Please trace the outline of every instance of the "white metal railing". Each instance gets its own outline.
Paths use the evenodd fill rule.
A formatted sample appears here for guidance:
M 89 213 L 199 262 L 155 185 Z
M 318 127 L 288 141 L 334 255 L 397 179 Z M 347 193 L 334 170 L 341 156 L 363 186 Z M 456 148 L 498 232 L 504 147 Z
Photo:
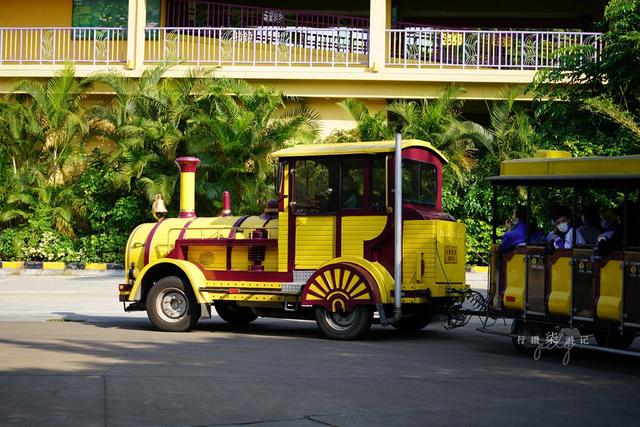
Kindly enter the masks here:
M 336 27 L 369 28 L 369 17 L 329 14 L 311 10 L 298 10 L 225 3 L 209 0 L 167 0 L 166 5 L 167 26 L 178 27 L 234 27 L 241 28 L 265 26 L 331 28 Z
M 368 30 L 352 28 L 268 27 L 242 28 L 225 27 L 221 28 L 148 27 L 147 32 L 147 43 L 145 51 L 145 61 L 149 63 L 166 62 L 177 62 L 197 64 L 236 65 L 273 65 L 277 66 L 306 65 L 349 66 L 366 64 L 368 60 Z
M 579 46 L 593 46 L 592 50 L 583 60 L 598 60 L 602 46 L 601 33 L 538 31 L 509 31 L 463 30 L 419 28 L 387 29 L 388 50 L 385 63 L 390 66 L 415 67 L 451 67 L 470 68 L 529 69 L 553 68 L 558 66 L 560 54 L 568 48 Z
M 14 28 L 0 27 L 0 64 L 53 64 L 66 62 L 98 64 L 123 63 L 126 57 L 126 28 L 70 27 L 64 28 L 44 27 Z

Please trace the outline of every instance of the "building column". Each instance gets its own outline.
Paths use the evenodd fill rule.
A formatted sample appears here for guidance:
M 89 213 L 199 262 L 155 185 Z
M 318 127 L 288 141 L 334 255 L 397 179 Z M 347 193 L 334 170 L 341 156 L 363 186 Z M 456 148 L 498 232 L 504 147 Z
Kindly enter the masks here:
M 146 10 L 146 0 L 129 0 L 128 17 L 127 48 L 127 60 L 126 65 L 128 69 L 139 69 L 143 68 L 144 63 L 145 45 Z
M 370 16 L 369 39 L 369 68 L 373 73 L 384 69 L 386 56 L 389 45 L 386 30 L 391 27 L 391 14 L 392 0 L 370 0 Z

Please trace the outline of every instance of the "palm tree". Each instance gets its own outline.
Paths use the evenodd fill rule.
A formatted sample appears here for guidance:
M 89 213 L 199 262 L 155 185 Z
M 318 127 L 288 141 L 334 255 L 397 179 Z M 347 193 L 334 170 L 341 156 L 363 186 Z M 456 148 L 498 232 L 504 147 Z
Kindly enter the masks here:
M 159 192 L 169 204 L 176 189 L 178 172 L 174 162 L 177 155 L 193 154 L 202 160 L 197 178 L 198 199 L 210 213 L 219 202 L 223 190 L 233 190 L 242 210 L 254 209 L 269 191 L 268 181 L 273 171 L 268 154 L 292 141 L 315 135 L 314 115 L 306 107 L 288 108 L 284 96 L 264 88 L 255 89 L 241 81 L 213 78 L 208 74 L 195 71 L 184 79 L 162 79 L 168 66 L 163 65 L 145 71 L 138 81 L 115 75 L 99 76 L 99 80 L 111 87 L 116 95 L 109 104 L 94 107 L 91 112 L 93 127 L 117 144 L 110 161 L 119 171 L 116 185 L 140 191 L 151 201 Z
M 296 107 L 287 106 L 284 95 L 261 86 L 254 88 L 242 81 L 210 79 L 206 84 L 202 92 L 197 98 L 198 112 L 190 122 L 187 152 L 201 158 L 201 172 L 197 190 L 199 196 L 208 208 L 219 208 L 223 190 L 232 190 L 238 211 L 255 211 L 270 197 L 272 187 L 269 183 L 273 172 L 273 161 L 269 154 L 292 143 L 313 140 L 317 133 L 316 115 L 303 105 Z
M 14 89 L 14 97 L 22 102 L 23 106 L 21 113 L 26 114 L 30 132 L 37 140 L 42 142 L 44 150 L 50 154 L 51 173 L 50 178 L 54 185 L 57 185 L 59 174 L 64 179 L 65 172 L 64 163 L 73 153 L 72 146 L 80 146 L 89 130 L 88 123 L 84 116 L 84 112 L 81 103 L 86 97 L 93 84 L 93 78 L 76 79 L 73 66 L 68 65 L 45 83 L 24 80 L 19 82 Z
M 583 109 L 590 112 L 601 116 L 618 125 L 630 133 L 633 137 L 636 143 L 636 147 L 640 145 L 640 116 L 630 111 L 628 107 L 619 105 L 609 96 L 605 95 L 588 98 L 583 101 Z
M 4 184 L 0 190 L 0 223 L 9 226 L 18 224 L 24 222 L 29 218 L 29 214 L 37 201 L 33 191 L 33 170 L 30 168 L 22 168 L 18 174 L 6 174 L 1 181 Z
M 517 98 L 524 93 L 524 88 L 520 87 L 505 88 L 498 94 L 502 101 L 495 102 L 489 107 L 490 115 L 490 131 L 493 136 L 494 146 L 494 154 L 498 163 L 503 160 L 515 158 L 519 158 L 531 156 L 535 152 L 536 146 L 536 134 L 531 122 L 528 114 L 516 103 Z
M 115 183 L 117 187 L 131 189 L 136 188 L 142 191 L 150 201 L 160 192 L 167 202 L 171 201 L 177 179 L 177 171 L 173 163 L 179 150 L 184 146 L 184 134 L 188 120 L 193 114 L 193 93 L 198 90 L 199 81 L 195 73 L 183 79 L 162 79 L 169 65 L 161 65 L 144 71 L 140 79 L 132 79 L 115 74 L 107 74 L 95 78 L 108 85 L 115 92 L 115 97 L 107 105 L 95 105 L 91 111 L 92 122 L 97 132 L 115 142 L 116 146 L 110 156 L 111 164 L 119 170 Z
M 412 101 L 407 102 L 403 101 L 392 103 L 387 109 L 398 115 L 404 124 L 403 133 L 408 137 L 420 139 L 430 142 L 448 158 L 449 162 L 447 167 L 454 173 L 459 182 L 463 182 L 466 173 L 470 172 L 476 165 L 476 154 L 479 146 L 492 150 L 493 136 L 484 128 L 475 122 L 461 119 L 462 101 L 457 98 L 462 89 L 456 86 L 450 86 L 442 92 L 440 96 L 434 100 Z
M 358 100 L 349 98 L 343 101 L 338 104 L 346 110 L 356 122 L 355 135 L 355 141 L 375 141 L 393 139 L 394 129 L 390 124 L 387 117 L 387 111 L 384 109 L 375 113 L 371 113 L 366 105 L 362 102 Z
M 84 198 L 77 191 L 75 183 L 68 183 L 65 185 L 47 185 L 44 181 L 39 180 L 40 185 L 36 186 L 34 189 L 37 195 L 40 209 L 46 209 L 52 221 L 53 228 L 60 233 L 69 237 L 75 237 L 76 233 L 75 231 L 86 216 L 86 206 Z
M 30 134 L 29 130 L 37 127 L 37 123 L 33 122 L 35 116 L 21 104 L 14 101 L 0 102 L 0 146 L 4 152 L 10 159 L 14 176 L 17 176 L 21 166 L 27 165 L 30 159 L 35 161 L 38 153 L 41 149 L 41 144 Z

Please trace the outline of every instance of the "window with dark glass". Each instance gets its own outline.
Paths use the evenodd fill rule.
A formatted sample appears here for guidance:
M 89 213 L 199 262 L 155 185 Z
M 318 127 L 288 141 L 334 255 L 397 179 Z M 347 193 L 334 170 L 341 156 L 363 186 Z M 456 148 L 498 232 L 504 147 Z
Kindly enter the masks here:
M 336 212 L 336 193 L 335 189 L 337 172 L 337 161 L 330 159 L 323 159 L 321 160 L 298 160 L 295 162 L 294 185 L 294 212 L 303 214 L 326 213 Z
M 402 167 L 402 185 L 403 201 L 410 203 L 416 203 L 434 206 L 436 203 L 436 195 L 437 177 L 435 165 L 428 163 L 423 163 L 404 159 Z
M 371 207 L 375 209 L 382 209 L 386 208 L 385 204 L 386 200 L 385 194 L 386 190 L 386 166 L 385 168 L 386 158 L 382 157 L 376 157 L 371 162 L 371 190 L 370 195 L 371 199 Z
M 352 208 L 360 208 L 364 207 L 363 199 L 364 197 L 364 176 L 365 164 L 364 159 L 344 159 L 341 162 L 340 174 L 341 172 L 341 183 L 340 204 L 341 208 L 349 209 Z

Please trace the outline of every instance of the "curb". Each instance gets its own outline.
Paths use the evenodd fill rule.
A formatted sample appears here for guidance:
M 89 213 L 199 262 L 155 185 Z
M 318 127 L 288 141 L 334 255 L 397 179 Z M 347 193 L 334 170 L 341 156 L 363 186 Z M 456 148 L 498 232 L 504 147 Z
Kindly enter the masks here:
M 89 263 L 85 264 L 79 263 L 49 262 L 33 261 L 0 261 L 0 275 L 12 274 L 13 275 L 67 275 L 118 276 L 123 274 L 124 270 L 123 265 L 112 263 Z
M 488 273 L 489 269 L 489 267 L 487 266 L 467 266 L 466 270 L 467 272 L 480 273 Z

